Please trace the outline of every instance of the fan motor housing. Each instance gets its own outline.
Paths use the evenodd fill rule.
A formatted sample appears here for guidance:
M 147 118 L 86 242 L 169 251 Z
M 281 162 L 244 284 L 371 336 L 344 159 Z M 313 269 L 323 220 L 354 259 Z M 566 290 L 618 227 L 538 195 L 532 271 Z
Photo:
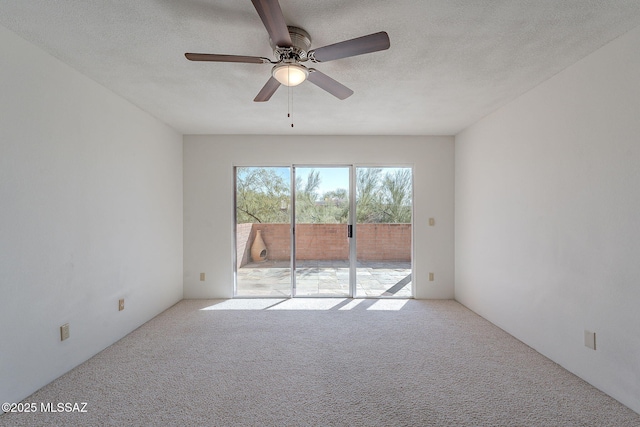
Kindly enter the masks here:
M 293 26 L 287 26 L 292 43 L 291 48 L 274 46 L 271 42 L 274 51 L 274 55 L 280 60 L 294 59 L 299 60 L 307 60 L 307 52 L 309 51 L 311 44 L 311 37 L 304 29 Z

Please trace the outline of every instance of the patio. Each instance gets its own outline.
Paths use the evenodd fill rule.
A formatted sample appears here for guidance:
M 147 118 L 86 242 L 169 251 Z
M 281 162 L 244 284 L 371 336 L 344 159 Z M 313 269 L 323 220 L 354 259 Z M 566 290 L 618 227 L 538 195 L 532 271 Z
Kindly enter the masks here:
M 395 297 L 408 298 L 412 297 L 411 263 L 406 261 L 363 261 L 356 264 L 356 297 Z M 331 297 L 348 295 L 349 289 L 349 265 L 347 260 L 306 260 L 297 262 L 296 283 L 296 296 L 324 296 Z M 260 296 L 285 297 L 290 296 L 291 270 L 289 261 L 279 261 L 250 262 L 237 269 L 237 296 L 255 297 Z

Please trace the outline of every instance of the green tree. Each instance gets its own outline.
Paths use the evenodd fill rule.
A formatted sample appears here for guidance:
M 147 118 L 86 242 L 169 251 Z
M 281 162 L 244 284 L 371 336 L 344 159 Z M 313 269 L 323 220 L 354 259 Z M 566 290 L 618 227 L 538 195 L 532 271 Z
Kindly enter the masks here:
M 300 175 L 296 179 L 296 221 L 299 223 L 308 223 L 312 224 L 323 223 L 346 223 L 348 219 L 348 194 L 346 189 L 337 189 L 333 191 L 326 192 L 320 196 L 318 192 L 321 182 L 321 176 L 319 171 L 312 169 L 307 176 L 305 181 Z
M 356 190 L 357 222 L 362 223 L 371 223 L 380 222 L 379 214 L 381 201 L 380 196 L 380 176 L 383 170 L 379 168 L 358 168 L 356 176 Z
M 296 176 L 296 221 L 300 223 L 316 223 L 321 222 L 321 213 L 317 207 L 318 192 L 317 192 L 321 182 L 319 171 L 311 170 L 307 176 L 307 180 L 303 182 L 302 176 Z
M 346 189 L 338 188 L 338 189 L 324 193 L 323 197 L 324 203 L 324 209 L 326 210 L 328 217 L 332 220 L 329 222 L 340 223 L 347 223 L 349 211 L 349 201 L 348 192 Z
M 407 168 L 385 170 L 381 168 L 357 168 L 356 185 L 357 222 L 362 223 L 411 223 L 412 190 L 411 170 Z M 288 180 L 274 168 L 238 167 L 237 172 L 237 191 L 236 198 L 238 223 L 254 222 L 271 223 L 285 223 L 290 221 L 290 188 Z M 349 213 L 349 199 L 347 190 L 339 188 L 325 193 L 320 197 L 318 193 L 321 182 L 320 172 L 312 169 L 304 180 L 300 175 L 296 179 L 296 220 L 300 223 L 347 223 Z
M 236 192 L 237 223 L 285 223 L 289 221 L 290 188 L 289 183 L 272 168 L 237 167 Z
M 411 188 L 411 176 L 410 169 L 398 169 L 391 173 L 387 173 L 383 178 L 381 191 L 382 199 L 382 210 L 384 222 L 393 223 L 411 223 L 411 207 L 412 203 Z
M 402 168 L 384 172 L 382 168 L 358 168 L 356 177 L 357 187 L 356 197 L 357 213 L 357 222 L 362 223 L 411 223 L 412 190 L 411 175 L 411 170 L 407 168 Z

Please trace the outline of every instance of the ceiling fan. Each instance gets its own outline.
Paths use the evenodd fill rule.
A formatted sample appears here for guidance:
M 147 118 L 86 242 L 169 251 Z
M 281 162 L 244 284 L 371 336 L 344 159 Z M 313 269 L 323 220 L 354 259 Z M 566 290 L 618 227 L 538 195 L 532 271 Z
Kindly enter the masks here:
M 286 25 L 278 0 L 251 0 L 269 35 L 276 61 L 261 57 L 234 55 L 195 53 L 185 53 L 185 57 L 191 61 L 233 62 L 237 63 L 274 64 L 271 77 L 255 98 L 254 102 L 264 102 L 269 100 L 281 84 L 287 86 L 295 86 L 307 80 L 324 90 L 342 100 L 352 95 L 353 91 L 325 74 L 313 68 L 308 68 L 300 63 L 310 61 L 314 63 L 319 63 L 388 49 L 390 45 L 388 34 L 383 31 L 310 50 L 311 40 L 309 35 L 304 29 Z

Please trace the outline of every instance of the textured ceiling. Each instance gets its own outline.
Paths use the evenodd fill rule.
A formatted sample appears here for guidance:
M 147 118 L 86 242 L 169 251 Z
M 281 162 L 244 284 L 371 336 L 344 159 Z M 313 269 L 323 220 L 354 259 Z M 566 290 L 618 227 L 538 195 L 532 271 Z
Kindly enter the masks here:
M 360 134 L 449 135 L 454 134 L 627 31 L 640 25 L 640 0 L 401 0 L 391 1 L 353 0 L 279 0 L 287 23 L 304 28 L 312 36 L 312 49 L 383 30 L 390 34 L 391 48 L 383 51 L 313 66 L 354 90 L 355 94 L 342 102 L 307 81 L 290 92 L 283 85 L 266 104 L 252 101 L 270 76 L 270 65 L 190 62 L 183 57 L 184 52 L 199 52 L 273 57 L 266 31 L 250 0 L 3 0 L 0 4 L 0 24 L 4 26 L 163 121 L 183 134 Z M 291 101 L 295 128 L 291 128 L 287 114 Z

